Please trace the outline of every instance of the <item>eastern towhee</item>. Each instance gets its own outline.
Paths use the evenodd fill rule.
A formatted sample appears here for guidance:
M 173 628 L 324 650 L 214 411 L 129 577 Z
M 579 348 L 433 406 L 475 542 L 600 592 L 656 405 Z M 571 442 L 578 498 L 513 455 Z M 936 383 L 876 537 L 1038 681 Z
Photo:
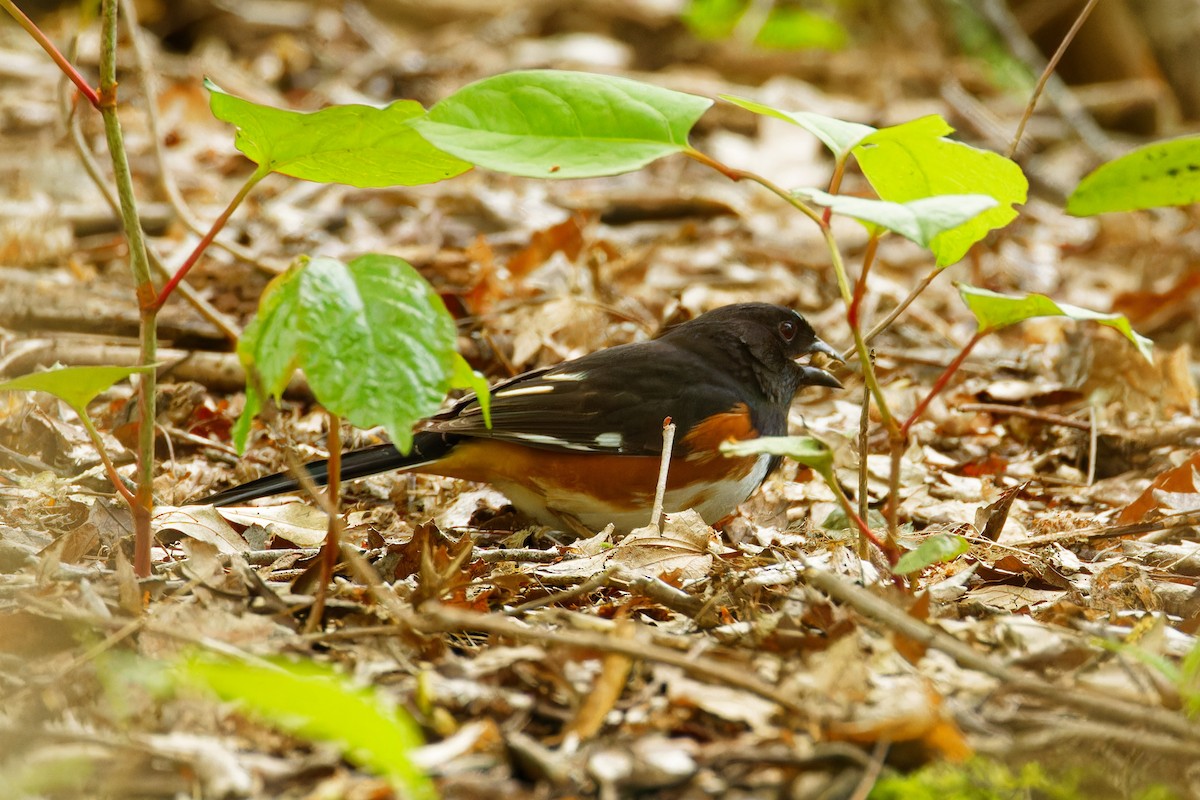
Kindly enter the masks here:
M 795 363 L 795 358 L 818 351 L 841 361 L 836 351 L 819 338 L 804 318 L 789 308 L 761 303 L 724 306 L 662 331 L 655 339 L 611 347 L 556 366 L 526 372 L 491 388 L 491 428 L 487 428 L 476 396 L 468 396 L 422 424 L 407 455 L 386 443 L 342 455 L 342 479 L 402 469 L 490 484 L 507 496 L 518 510 L 536 521 L 559 528 L 599 530 L 611 522 L 622 532 L 648 524 L 661 459 L 664 419 L 669 417 L 677 427 L 663 509 L 669 513 L 692 507 L 710 524 L 728 515 L 755 491 L 778 461 L 778 457 L 725 457 L 717 450 L 723 441 L 786 434 L 789 407 L 797 391 L 804 386 L 842 387 L 838 380 L 823 369 Z M 222 506 L 297 489 L 297 480 L 279 473 L 218 493 L 199 502 Z M 327 480 L 327 463 L 319 460 L 305 467 L 319 484 Z

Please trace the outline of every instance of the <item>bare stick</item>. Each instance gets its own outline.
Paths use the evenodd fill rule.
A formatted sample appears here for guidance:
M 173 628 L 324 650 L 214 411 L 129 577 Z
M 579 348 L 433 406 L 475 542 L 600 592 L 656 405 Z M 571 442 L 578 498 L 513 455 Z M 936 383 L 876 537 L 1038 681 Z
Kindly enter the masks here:
M 663 506 L 676 426 L 671 422 L 671 418 L 667 416 L 664 420 L 663 429 L 663 448 L 650 525 L 656 528 L 660 526 L 663 510 Z

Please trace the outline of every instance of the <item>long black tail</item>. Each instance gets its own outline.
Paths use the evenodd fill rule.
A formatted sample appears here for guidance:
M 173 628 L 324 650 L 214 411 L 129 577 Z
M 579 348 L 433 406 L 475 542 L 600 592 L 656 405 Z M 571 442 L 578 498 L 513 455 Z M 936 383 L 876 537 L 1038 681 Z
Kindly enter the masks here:
M 399 469 L 412 468 L 435 461 L 445 455 L 453 444 L 451 439 L 442 434 L 430 432 L 418 432 L 414 437 L 413 447 L 409 454 L 402 454 L 391 444 L 378 445 L 342 454 L 340 475 L 343 481 Z M 288 473 L 277 473 L 226 490 L 196 501 L 196 504 L 227 506 L 243 503 L 254 499 L 301 489 L 298 481 Z M 328 482 L 328 461 L 323 460 L 307 463 L 304 468 L 316 483 L 323 486 Z

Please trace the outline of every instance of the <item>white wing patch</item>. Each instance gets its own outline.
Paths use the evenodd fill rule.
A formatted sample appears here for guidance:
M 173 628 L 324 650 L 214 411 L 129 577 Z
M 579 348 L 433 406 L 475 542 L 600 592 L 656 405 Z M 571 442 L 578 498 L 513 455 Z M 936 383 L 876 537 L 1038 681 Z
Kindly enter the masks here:
M 506 435 L 510 438 L 536 444 L 552 447 L 566 449 L 585 451 L 590 451 L 594 449 L 587 445 L 567 441 L 550 435 L 519 432 L 513 432 Z
M 520 386 L 495 392 L 493 396 L 497 398 L 517 397 L 518 396 L 547 394 L 555 391 L 555 387 L 551 385 L 541 384 L 527 386 Z
M 623 438 L 619 432 L 606 432 L 598 435 L 594 438 L 595 445 L 601 448 L 610 449 L 618 449 L 622 446 Z
M 587 376 L 587 372 L 569 372 L 565 373 L 549 374 L 542 376 L 542 380 L 547 381 L 576 382 L 583 380 Z

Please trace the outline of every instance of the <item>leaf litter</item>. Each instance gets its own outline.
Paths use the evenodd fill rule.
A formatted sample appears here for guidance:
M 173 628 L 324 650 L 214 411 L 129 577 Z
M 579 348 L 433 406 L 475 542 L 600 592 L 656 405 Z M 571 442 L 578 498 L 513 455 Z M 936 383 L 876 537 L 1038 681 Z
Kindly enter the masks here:
M 332 748 L 280 732 L 202 694 L 164 691 L 163 666 L 198 649 L 250 661 L 279 656 L 326 662 L 415 714 L 429 743 L 414 753 L 446 797 L 653 793 L 656 797 L 817 795 L 877 773 L 981 755 L 1017 767 L 1030 760 L 1079 769 L 1093 796 L 1120 796 L 1152 782 L 1194 792 L 1200 728 L 1184 714 L 1198 689 L 1167 669 L 1195 654 L 1200 626 L 1196 390 L 1187 309 L 1195 290 L 1181 264 L 1196 257 L 1191 211 L 1080 222 L 1036 200 L 1021 219 L 958 267 L 976 285 L 1124 312 L 1157 346 L 1152 366 L 1110 332 L 1063 322 L 1025 322 L 984 342 L 914 430 L 900 473 L 906 544 L 951 532 L 971 543 L 967 555 L 927 567 L 905 592 L 885 579 L 835 521 L 833 495 L 805 470 L 785 464 L 721 533 L 687 520 L 618 540 L 605 531 L 581 540 L 520 528 L 496 492 L 434 477 L 386 476 L 349 487 L 346 541 L 379 578 L 340 566 L 321 630 L 302 634 L 325 525 L 309 504 L 252 510 L 162 508 L 154 579 L 136 584 L 121 548 L 129 515 L 108 499 L 81 426 L 55 402 L 17 397 L 5 401 L 0 447 L 34 460 L 4 464 L 0 493 L 0 727 L 18 755 L 0 761 L 0 779 L 17 782 L 39 766 L 64 770 L 59 792 L 86 785 L 112 795 L 235 797 L 369 795 L 386 786 Z M 615 179 L 539 183 L 477 171 L 433 187 L 363 189 L 270 179 L 223 236 L 254 258 L 213 249 L 193 277 L 215 306 L 244 322 L 267 279 L 298 254 L 395 253 L 414 263 L 463 319 L 459 349 L 495 379 L 652 333 L 659 320 L 741 300 L 771 300 L 799 307 L 827 339 L 846 344 L 842 312 L 818 234 L 771 199 L 676 158 Z M 772 55 L 730 42 L 701 45 L 709 60 L 664 61 L 697 45 L 658 6 L 612 4 L 583 22 L 542 3 L 488 23 L 494 8 L 466 0 L 405 20 L 382 7 L 291 4 L 293 16 L 258 17 L 265 9 L 212 7 L 182 31 L 152 19 L 166 164 L 196 216 L 210 220 L 249 172 L 198 86 L 205 73 L 233 92 L 291 109 L 411 97 L 429 105 L 471 80 L 515 67 L 603 68 L 685 92 L 733 94 L 868 122 L 885 96 L 889 123 L 944 109 L 937 90 L 951 67 L 1006 121 L 1015 121 L 1020 105 L 989 88 L 976 63 L 914 46 L 902 85 L 877 72 L 867 43 L 821 57 Z M 52 103 L 56 74 L 22 38 L 7 38 L 0 48 L 29 70 L 4 93 L 1 121 L 21 161 L 0 160 L 6 180 L 46 210 L 44 228 L 0 229 L 8 271 L 95 294 L 124 283 L 116 227 L 86 180 L 59 180 L 46 163 L 74 163 Z M 281 450 L 320 453 L 322 424 L 300 388 L 285 403 L 288 433 L 265 430 L 237 473 L 179 429 L 224 445 L 242 399 L 213 393 L 163 416 L 161 491 L 191 496 L 282 467 Z M 975 327 L 948 280 L 935 282 L 877 342 L 878 365 L 894 408 L 912 407 Z M 790 127 L 718 105 L 698 131 L 724 161 L 819 186 L 830 165 Z M 792 420 L 830 442 L 844 487 L 856 487 L 858 385 L 841 396 L 800 400 Z M 866 314 L 878 320 L 932 262 L 894 236 L 882 241 Z M 27 336 L 113 338 L 82 319 L 62 327 L 3 318 L 5 353 Z M 116 430 L 132 398 L 118 387 L 91 404 L 103 430 Z M 190 249 L 184 229 L 160 227 L 151 242 L 171 262 Z M 129 106 L 121 117 L 135 153 L 149 155 L 147 122 Z M 870 457 L 867 490 L 873 503 L 886 496 L 887 466 Z M 207 326 L 180 303 L 163 314 L 183 332 Z M 860 229 L 836 227 L 850 263 L 866 245 Z M 1162 270 L 1135 254 L 1164 241 Z M 161 196 L 149 169 L 135 176 L 147 198 Z

